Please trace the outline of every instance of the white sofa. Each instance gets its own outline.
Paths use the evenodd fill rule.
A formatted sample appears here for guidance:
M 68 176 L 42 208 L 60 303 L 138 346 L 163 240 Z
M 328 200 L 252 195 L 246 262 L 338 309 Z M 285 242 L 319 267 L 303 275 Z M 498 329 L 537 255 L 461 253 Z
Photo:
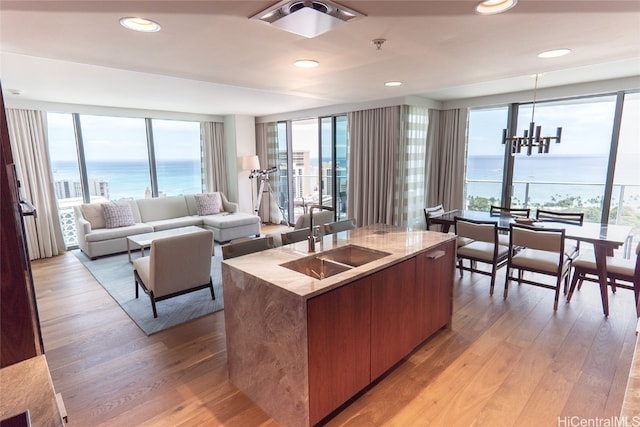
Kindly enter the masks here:
M 260 236 L 260 216 L 238 212 L 238 205 L 227 200 L 224 194 L 220 193 L 223 211 L 217 214 L 200 216 L 197 212 L 195 195 L 173 196 L 147 199 L 127 200 L 119 201 L 129 205 L 133 215 L 134 224 L 113 228 L 108 228 L 94 218 L 84 216 L 90 208 L 98 218 L 101 213 L 101 204 L 82 205 L 74 207 L 77 236 L 79 247 L 87 256 L 93 259 L 100 256 L 127 251 L 126 236 L 189 226 L 199 226 L 213 231 L 215 240 L 219 242 L 225 242 L 238 238 L 254 235 Z

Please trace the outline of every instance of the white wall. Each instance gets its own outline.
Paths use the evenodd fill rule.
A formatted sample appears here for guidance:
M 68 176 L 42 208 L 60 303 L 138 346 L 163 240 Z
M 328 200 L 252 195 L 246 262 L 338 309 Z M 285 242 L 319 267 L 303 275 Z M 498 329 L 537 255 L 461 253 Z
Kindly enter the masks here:
M 238 115 L 224 116 L 225 155 L 226 159 L 228 185 L 229 187 L 227 196 L 230 201 L 238 202 L 240 212 L 252 213 L 252 200 L 255 196 L 255 189 L 252 194 L 251 184 L 256 182 L 249 179 L 249 171 L 242 170 L 242 157 L 256 154 L 255 124 L 255 120 L 254 116 Z

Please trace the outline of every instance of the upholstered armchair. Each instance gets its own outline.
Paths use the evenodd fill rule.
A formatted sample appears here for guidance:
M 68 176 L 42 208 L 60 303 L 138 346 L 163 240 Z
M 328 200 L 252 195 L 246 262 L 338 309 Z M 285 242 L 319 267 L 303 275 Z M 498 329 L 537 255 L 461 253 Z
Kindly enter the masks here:
M 213 300 L 215 296 L 211 278 L 211 265 L 213 249 L 213 231 L 203 230 L 194 233 L 157 239 L 152 242 L 150 255 L 133 261 L 136 299 L 139 293 L 139 285 L 149 295 L 151 302 L 154 318 L 157 318 L 156 302 L 200 289 L 209 288 Z

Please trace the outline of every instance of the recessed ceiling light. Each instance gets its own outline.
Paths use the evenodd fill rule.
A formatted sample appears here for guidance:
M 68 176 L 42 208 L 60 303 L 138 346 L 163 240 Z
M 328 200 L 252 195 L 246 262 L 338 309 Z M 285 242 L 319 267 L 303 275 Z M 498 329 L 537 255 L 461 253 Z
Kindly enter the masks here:
M 155 32 L 160 30 L 161 26 L 157 23 L 153 21 L 144 18 L 134 17 L 124 17 L 119 20 L 120 24 L 124 27 L 131 30 L 142 32 Z
M 504 12 L 513 7 L 517 4 L 517 0 L 485 0 L 476 5 L 475 9 L 478 14 L 487 15 L 497 14 Z
M 385 82 L 385 86 L 391 87 L 398 86 L 402 85 L 402 82 L 398 81 L 387 81 L 389 82 Z
M 563 56 L 568 54 L 571 53 L 571 49 L 566 48 L 562 48 L 560 49 L 556 49 L 543 52 L 539 53 L 538 56 L 540 58 L 553 58 Z
M 313 68 L 318 66 L 319 62 L 315 60 L 298 60 L 293 63 L 296 67 L 305 68 Z

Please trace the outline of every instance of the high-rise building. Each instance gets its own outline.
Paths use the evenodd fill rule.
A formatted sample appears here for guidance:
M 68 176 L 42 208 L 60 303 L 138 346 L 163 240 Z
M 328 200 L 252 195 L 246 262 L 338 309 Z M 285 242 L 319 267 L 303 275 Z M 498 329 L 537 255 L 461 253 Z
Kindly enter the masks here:
M 54 182 L 54 189 L 57 199 L 82 198 L 82 186 L 79 181 L 71 180 L 59 180 Z M 89 191 L 91 196 L 101 196 L 108 200 L 109 198 L 109 182 L 101 179 L 91 179 L 89 182 Z

